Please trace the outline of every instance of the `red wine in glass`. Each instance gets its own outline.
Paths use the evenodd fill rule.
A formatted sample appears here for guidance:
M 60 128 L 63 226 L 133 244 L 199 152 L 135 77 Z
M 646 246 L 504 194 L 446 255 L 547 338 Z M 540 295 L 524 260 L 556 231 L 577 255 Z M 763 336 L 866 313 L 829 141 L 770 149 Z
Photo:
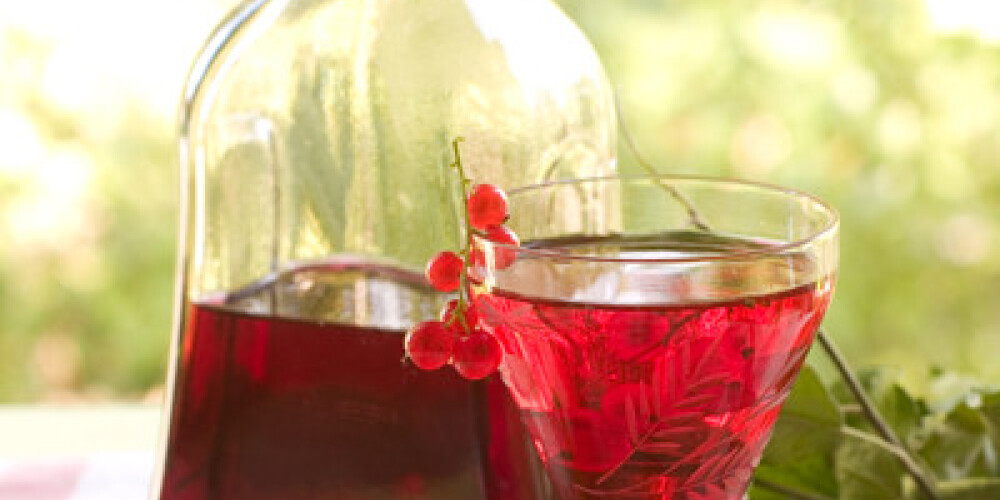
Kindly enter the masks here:
M 829 302 L 829 289 L 814 283 L 778 293 L 712 303 L 623 305 L 548 301 L 497 293 L 482 297 L 481 308 L 505 347 L 504 375 L 553 480 L 565 498 L 637 498 L 683 500 L 737 500 L 742 498 L 789 388 L 807 354 L 816 328 Z
M 476 298 L 480 315 L 504 348 L 500 370 L 561 500 L 633 499 L 652 500 L 742 500 L 784 401 L 806 357 L 831 296 L 837 263 L 837 217 L 834 211 L 813 197 L 782 188 L 738 181 L 666 177 L 577 179 L 512 190 L 510 226 L 526 243 L 520 247 L 474 238 L 485 259 L 474 271 L 485 291 Z
M 456 375 L 453 370 L 422 371 L 403 361 L 403 328 L 359 326 L 330 320 L 330 314 L 353 314 L 356 310 L 381 316 L 369 322 L 393 325 L 411 304 L 421 304 L 427 291 L 404 274 L 372 265 L 308 264 L 233 293 L 218 295 L 188 304 L 178 375 L 172 388 L 173 408 L 159 494 L 160 500 L 257 500 L 336 499 L 340 500 L 447 499 L 534 499 L 543 496 L 532 464 L 536 459 L 505 387 L 496 376 L 474 384 Z

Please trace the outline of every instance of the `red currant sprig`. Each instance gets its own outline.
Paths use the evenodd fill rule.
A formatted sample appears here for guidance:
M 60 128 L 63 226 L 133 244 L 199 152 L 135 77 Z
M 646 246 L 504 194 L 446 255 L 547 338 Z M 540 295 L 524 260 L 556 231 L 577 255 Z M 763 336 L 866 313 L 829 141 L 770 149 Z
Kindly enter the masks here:
M 442 292 L 457 292 L 458 296 L 447 303 L 438 320 L 422 321 L 409 330 L 405 338 L 406 356 L 420 369 L 433 370 L 450 363 L 461 376 L 471 380 L 481 379 L 494 372 L 502 361 L 503 352 L 500 342 L 484 326 L 472 300 L 474 296 L 470 282 L 479 282 L 483 278 L 474 271 L 484 264 L 484 256 L 481 250 L 473 248 L 473 234 L 497 243 L 519 245 L 517 235 L 503 224 L 507 220 L 508 202 L 505 192 L 493 184 L 478 184 L 468 193 L 471 183 L 464 171 L 458 145 L 461 139 L 452 142 L 456 161 L 452 165 L 460 177 L 463 199 L 465 203 L 463 214 L 466 235 L 464 248 L 460 252 L 444 251 L 435 254 L 428 262 L 425 272 L 427 279 L 434 288 Z M 516 252 L 510 249 L 498 249 L 495 256 L 495 267 L 502 269 L 510 266 L 516 258 Z

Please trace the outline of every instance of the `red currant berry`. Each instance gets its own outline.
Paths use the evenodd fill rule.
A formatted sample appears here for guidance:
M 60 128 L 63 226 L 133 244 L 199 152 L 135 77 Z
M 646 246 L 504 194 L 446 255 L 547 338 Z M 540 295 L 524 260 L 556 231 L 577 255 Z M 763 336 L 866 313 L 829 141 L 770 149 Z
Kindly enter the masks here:
M 520 242 L 516 234 L 506 226 L 500 225 L 491 225 L 486 230 L 486 238 L 491 241 L 497 243 L 514 246 L 519 246 Z M 510 248 L 494 247 L 495 259 L 494 265 L 498 269 L 504 269 L 510 266 L 516 259 L 517 254 L 516 250 Z
M 458 299 L 451 299 L 441 311 L 440 318 L 441 322 L 452 329 L 457 332 L 463 332 L 465 331 L 460 321 L 454 317 L 459 301 Z M 464 316 L 465 324 L 471 328 L 478 324 L 479 320 L 479 315 L 472 303 L 466 303 L 466 307 Z
M 452 365 L 459 374 L 468 380 L 476 380 L 484 378 L 494 372 L 502 361 L 503 353 L 501 345 L 494 336 L 479 328 L 475 328 L 469 335 L 459 338 L 454 347 Z
M 503 190 L 492 184 L 479 184 L 474 187 L 467 201 L 467 207 L 470 224 L 476 229 L 484 230 L 491 225 L 503 223 L 507 216 L 508 203 L 506 195 Z
M 460 283 L 460 278 L 464 263 L 460 257 L 453 252 L 447 251 L 442 251 L 435 255 L 428 263 L 425 272 L 427 278 L 433 287 L 442 292 L 451 292 L 457 289 Z
M 407 356 L 417 367 L 426 370 L 433 370 L 441 367 L 448 362 L 452 355 L 456 340 L 456 335 L 442 323 L 438 321 L 424 321 L 416 325 L 407 332 L 405 339 L 405 347 Z

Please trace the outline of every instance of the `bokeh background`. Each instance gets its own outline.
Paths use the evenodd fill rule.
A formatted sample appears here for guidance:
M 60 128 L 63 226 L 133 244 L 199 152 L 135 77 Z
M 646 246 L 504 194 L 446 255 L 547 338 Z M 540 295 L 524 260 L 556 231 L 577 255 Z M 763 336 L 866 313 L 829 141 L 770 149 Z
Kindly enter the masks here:
M 557 0 L 591 38 L 621 96 L 622 109 L 643 152 L 664 172 L 728 175 L 783 184 L 815 193 L 839 207 L 842 215 L 842 267 L 835 301 L 826 324 L 856 366 L 885 365 L 896 368 L 908 385 L 919 386 L 933 367 L 1000 384 L 1000 4 L 990 0 L 779 0 L 755 2 L 720 0 Z M 141 400 L 158 401 L 164 379 L 171 319 L 178 205 L 175 117 L 182 81 L 199 45 L 236 0 L 0 0 L 0 402 Z M 635 160 L 623 149 L 622 169 L 636 170 Z

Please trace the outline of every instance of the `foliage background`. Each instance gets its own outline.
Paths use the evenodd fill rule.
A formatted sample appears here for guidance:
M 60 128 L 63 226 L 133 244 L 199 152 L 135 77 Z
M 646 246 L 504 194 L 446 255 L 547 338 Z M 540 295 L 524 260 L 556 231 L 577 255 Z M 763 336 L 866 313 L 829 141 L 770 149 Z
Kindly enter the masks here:
M 729 175 L 783 184 L 812 192 L 836 205 L 842 213 L 842 262 L 837 294 L 826 324 L 856 365 L 882 364 L 897 367 L 909 386 L 923 389 L 932 365 L 1000 383 L 1000 217 L 1000 9 L 987 0 L 772 1 L 557 0 L 592 39 L 622 97 L 623 110 L 645 154 L 666 171 Z M 236 1 L 0 0 L 0 402 L 155 398 L 163 380 L 170 325 L 178 207 L 174 119 L 185 71 L 208 31 Z M 622 169 L 635 169 L 634 161 L 623 150 Z

